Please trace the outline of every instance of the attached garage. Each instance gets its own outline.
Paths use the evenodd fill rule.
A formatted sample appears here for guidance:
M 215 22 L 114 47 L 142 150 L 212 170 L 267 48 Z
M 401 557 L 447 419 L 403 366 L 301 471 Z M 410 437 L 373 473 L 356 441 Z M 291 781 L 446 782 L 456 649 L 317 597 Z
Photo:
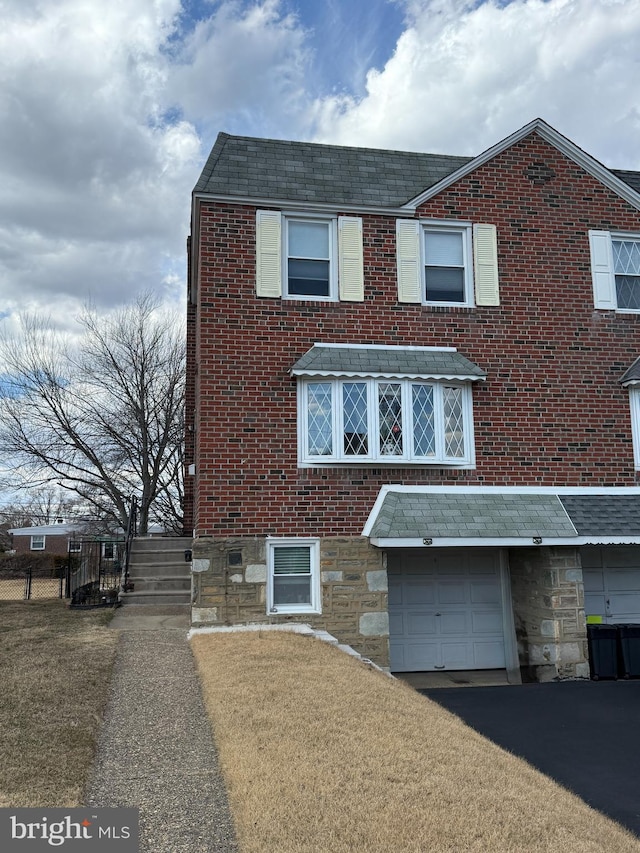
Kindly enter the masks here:
M 389 599 L 390 662 L 392 671 L 401 672 L 506 668 L 502 585 L 499 551 L 490 549 L 437 549 L 428 553 L 403 551 L 388 554 L 387 563 Z
M 604 623 L 616 624 L 623 623 L 640 623 L 640 546 L 610 546 L 594 547 L 586 546 L 581 549 L 581 557 L 585 598 L 585 615 L 602 619 Z

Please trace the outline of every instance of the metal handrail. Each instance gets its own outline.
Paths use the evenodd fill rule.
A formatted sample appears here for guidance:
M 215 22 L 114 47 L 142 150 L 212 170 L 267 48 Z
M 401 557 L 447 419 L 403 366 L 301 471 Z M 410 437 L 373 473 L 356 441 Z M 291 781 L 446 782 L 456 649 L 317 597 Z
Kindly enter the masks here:
M 138 505 L 136 497 L 132 496 L 127 526 L 125 544 L 125 558 L 121 578 L 121 590 L 126 593 L 133 588 L 129 578 L 129 571 L 130 557 L 133 540 L 137 534 Z

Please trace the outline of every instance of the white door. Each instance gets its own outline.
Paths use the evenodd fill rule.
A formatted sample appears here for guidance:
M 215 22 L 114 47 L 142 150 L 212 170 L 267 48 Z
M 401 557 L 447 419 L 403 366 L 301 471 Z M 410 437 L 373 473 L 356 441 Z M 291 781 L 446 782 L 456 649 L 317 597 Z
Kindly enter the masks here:
M 585 615 L 600 616 L 605 623 L 640 623 L 640 546 L 590 546 L 581 548 L 585 600 Z
M 501 594 L 499 552 L 482 549 L 436 549 L 428 552 L 388 552 L 389 615 L 391 671 L 400 672 L 505 668 L 506 664 Z

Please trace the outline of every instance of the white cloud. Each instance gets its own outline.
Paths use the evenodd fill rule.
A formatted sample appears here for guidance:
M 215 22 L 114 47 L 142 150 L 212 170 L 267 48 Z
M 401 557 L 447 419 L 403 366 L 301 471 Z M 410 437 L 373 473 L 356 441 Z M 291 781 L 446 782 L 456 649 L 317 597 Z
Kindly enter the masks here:
M 309 58 L 305 42 L 305 33 L 295 15 L 283 13 L 279 0 L 264 0 L 245 9 L 239 2 L 223 3 L 214 15 L 198 23 L 177 54 L 178 65 L 168 85 L 171 96 L 183 109 L 186 117 L 208 128 L 220 129 L 220 122 L 228 122 L 230 126 L 223 129 L 247 135 L 281 134 L 293 125 L 292 118 L 305 106 L 305 72 Z
M 367 77 L 367 95 L 359 100 L 347 97 L 328 97 L 316 102 L 316 137 L 323 141 L 459 154 L 476 154 L 539 115 L 612 168 L 640 168 L 640 105 L 638 95 L 640 24 L 640 0 L 514 0 L 505 4 L 491 0 L 480 5 L 462 0 L 413 0 L 406 5 L 410 24 L 398 41 L 394 55 L 380 72 L 372 70 Z

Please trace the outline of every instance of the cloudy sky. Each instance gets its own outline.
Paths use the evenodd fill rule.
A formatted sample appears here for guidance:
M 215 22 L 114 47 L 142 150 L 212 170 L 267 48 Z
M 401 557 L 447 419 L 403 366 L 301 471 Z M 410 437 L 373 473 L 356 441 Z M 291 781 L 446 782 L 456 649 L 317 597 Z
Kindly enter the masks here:
M 87 299 L 106 312 L 138 291 L 153 288 L 168 302 L 183 303 L 190 193 L 218 132 L 469 155 L 478 153 L 539 115 L 608 166 L 640 170 L 640 0 L 294 0 L 0 0 L 0 326 L 12 326 L 20 310 L 42 310 L 67 328 Z

